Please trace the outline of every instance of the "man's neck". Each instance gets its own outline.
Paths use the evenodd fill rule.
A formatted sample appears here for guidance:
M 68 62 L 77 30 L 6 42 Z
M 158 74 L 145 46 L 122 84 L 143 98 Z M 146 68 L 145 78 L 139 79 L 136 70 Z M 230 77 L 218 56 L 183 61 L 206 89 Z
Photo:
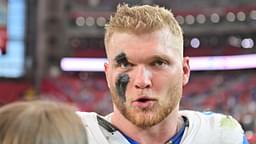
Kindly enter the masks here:
M 175 135 L 181 126 L 182 124 L 182 120 L 181 116 L 179 116 L 177 111 L 175 111 L 170 114 L 162 121 L 154 126 L 147 128 L 142 128 L 138 127 L 125 118 L 119 111 L 115 111 L 112 116 L 112 124 L 114 125 L 126 135 L 132 139 L 140 143 L 141 144 L 163 144 L 167 142 L 171 137 Z

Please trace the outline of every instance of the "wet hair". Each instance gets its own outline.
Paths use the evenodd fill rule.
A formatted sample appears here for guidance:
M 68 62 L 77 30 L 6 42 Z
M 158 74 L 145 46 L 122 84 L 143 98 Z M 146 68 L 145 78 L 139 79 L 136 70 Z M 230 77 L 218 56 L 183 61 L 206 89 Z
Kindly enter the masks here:
M 105 25 L 105 43 L 106 49 L 113 33 L 118 32 L 123 32 L 130 33 L 138 35 L 148 33 L 154 32 L 158 30 L 160 30 L 164 28 L 168 28 L 173 34 L 173 35 L 178 37 L 181 41 L 182 44 L 183 42 L 183 33 L 181 28 L 178 23 L 174 17 L 173 13 L 169 10 L 168 10 L 163 7 L 146 5 L 129 7 L 126 3 L 122 5 L 118 5 L 116 13 L 112 16 L 111 15 L 109 23 Z
M 38 101 L 24 102 L 17 102 L 6 105 L 0 108 L 0 143 L 3 144 L 87 144 L 87 134 L 85 128 L 77 114 L 75 113 L 74 109 L 67 105 L 62 103 L 46 101 L 36 100 Z

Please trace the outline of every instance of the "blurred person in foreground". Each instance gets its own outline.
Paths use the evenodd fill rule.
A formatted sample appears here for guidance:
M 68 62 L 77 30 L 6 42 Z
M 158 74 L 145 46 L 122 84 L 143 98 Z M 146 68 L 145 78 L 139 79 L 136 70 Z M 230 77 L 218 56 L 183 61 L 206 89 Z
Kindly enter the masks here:
M 72 108 L 64 104 L 55 102 L 43 101 L 32 101 L 30 102 L 17 102 L 6 105 L 0 108 L 0 144 L 87 144 L 87 134 L 82 122 L 75 112 Z
M 105 65 L 105 71 L 107 82 L 112 96 L 114 112 L 104 117 L 100 116 L 95 113 L 78 113 L 88 125 L 87 130 L 91 133 L 88 135 L 89 143 L 94 144 L 198 144 L 246 144 L 247 142 L 242 129 L 238 122 L 229 116 L 209 112 L 205 113 L 193 111 L 180 111 L 179 106 L 182 95 L 183 87 L 188 83 L 190 74 L 189 57 L 183 57 L 183 34 L 181 28 L 170 11 L 162 7 L 145 5 L 129 7 L 127 4 L 118 5 L 117 12 L 110 18 L 110 22 L 106 25 L 105 40 L 105 44 L 108 61 Z

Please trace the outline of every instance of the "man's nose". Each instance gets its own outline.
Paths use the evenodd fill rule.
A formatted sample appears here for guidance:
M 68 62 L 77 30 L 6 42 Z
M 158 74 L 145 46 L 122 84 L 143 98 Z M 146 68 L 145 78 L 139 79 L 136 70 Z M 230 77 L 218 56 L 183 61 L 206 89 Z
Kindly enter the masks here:
M 153 85 L 152 84 L 151 80 L 152 74 L 145 66 L 138 66 L 135 74 L 134 80 L 134 84 L 135 88 L 142 89 L 149 88 Z

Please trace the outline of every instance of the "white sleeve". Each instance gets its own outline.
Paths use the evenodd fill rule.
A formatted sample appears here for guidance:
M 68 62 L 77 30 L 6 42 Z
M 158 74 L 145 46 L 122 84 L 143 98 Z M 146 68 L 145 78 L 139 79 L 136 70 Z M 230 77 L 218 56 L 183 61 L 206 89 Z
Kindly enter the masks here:
M 92 112 L 77 112 L 77 113 L 81 119 L 85 127 L 87 132 L 88 144 L 110 144 L 107 140 L 105 136 L 103 134 L 97 121 L 97 114 Z
M 192 143 L 201 144 L 241 144 L 243 143 L 243 139 L 244 133 L 240 125 L 235 119 L 230 116 L 225 115 L 216 113 L 208 112 L 207 113 L 192 111 L 181 111 L 180 114 L 188 118 L 189 123 L 189 127 L 187 129 L 184 133 L 184 135 L 182 139 L 182 144 L 188 144 Z
M 89 144 L 130 144 L 124 136 L 116 129 L 114 127 L 112 128 L 113 125 L 103 117 L 102 117 L 95 113 L 91 112 L 77 112 L 77 113 L 80 117 L 87 131 L 88 138 Z M 99 118 L 100 116 L 100 120 Z

